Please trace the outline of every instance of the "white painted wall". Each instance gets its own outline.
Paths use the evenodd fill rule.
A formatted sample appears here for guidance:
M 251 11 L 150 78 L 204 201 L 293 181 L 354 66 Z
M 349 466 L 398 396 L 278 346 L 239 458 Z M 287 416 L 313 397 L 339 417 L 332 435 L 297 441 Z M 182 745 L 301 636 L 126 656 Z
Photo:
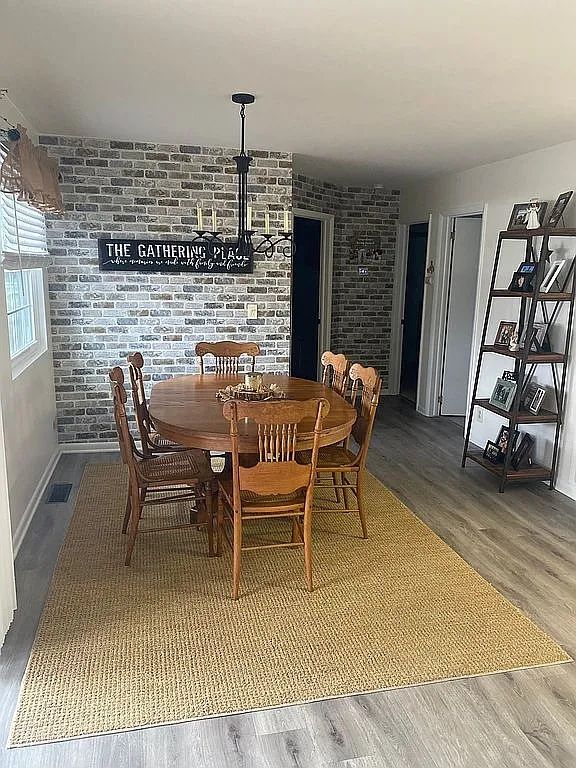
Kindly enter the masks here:
M 44 269 L 46 323 L 48 338 L 48 349 L 13 381 L 9 352 L 3 269 L 0 267 L 0 402 L 2 410 L 2 431 L 0 435 L 0 448 L 3 452 L 2 463 L 5 463 L 7 488 L 1 498 L 7 496 L 9 505 L 13 546 L 16 553 L 29 523 L 36 504 L 57 456 L 58 445 L 56 432 L 53 427 L 56 409 L 55 404 L 54 381 L 48 309 L 47 275 Z M 0 113 L 13 123 L 19 122 L 27 128 L 30 136 L 36 138 L 36 132 L 14 105 L 5 98 L 0 103 Z M 7 533 L 0 528 L 0 539 Z M 0 485 L 3 475 L 0 471 Z
M 536 197 L 554 202 L 559 193 L 576 188 L 576 140 L 495 163 L 434 179 L 402 190 L 400 222 L 424 220 L 431 214 L 430 256 L 436 263 L 438 276 L 442 265 L 441 230 L 443 217 L 462 207 L 484 211 L 484 236 L 481 258 L 472 362 L 474 367 L 480 341 L 481 327 L 487 300 L 498 232 L 506 229 L 513 204 Z M 576 339 L 572 338 L 571 362 L 568 369 L 566 410 L 557 483 L 557 489 L 576 499 L 576 355 Z M 426 383 L 431 366 L 430 345 L 435 335 L 434 320 L 437 316 L 439 285 L 437 281 L 426 289 L 423 328 L 422 382 Z M 506 358 L 487 355 L 479 391 L 480 397 L 490 394 L 496 377 L 507 367 Z M 484 423 L 474 420 L 471 439 L 480 446 L 496 436 L 501 420 L 488 412 L 484 412 Z M 503 246 L 501 287 L 505 287 L 510 276 L 523 257 L 522 244 L 508 243 Z M 517 315 L 515 302 L 499 299 L 488 333 L 488 339 L 494 337 L 499 319 L 515 319 Z M 549 460 L 553 435 L 551 426 L 530 427 L 538 442 L 538 456 L 545 461 Z M 551 240 L 551 247 L 557 248 L 562 256 L 575 254 L 576 243 Z M 576 226 L 576 204 L 572 203 L 565 216 L 567 226 Z M 550 383 L 542 368 L 538 381 Z M 564 308 L 560 326 L 565 328 L 566 312 Z M 425 402 L 424 392 L 419 392 L 421 402 Z M 561 334 L 552 344 L 562 342 Z

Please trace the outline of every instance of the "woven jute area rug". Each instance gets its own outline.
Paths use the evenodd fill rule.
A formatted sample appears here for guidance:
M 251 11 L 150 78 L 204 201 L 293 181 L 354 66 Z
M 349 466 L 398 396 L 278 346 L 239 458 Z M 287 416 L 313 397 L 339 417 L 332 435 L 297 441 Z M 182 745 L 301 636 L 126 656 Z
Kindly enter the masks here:
M 321 511 L 314 517 L 314 593 L 306 591 L 302 549 L 244 552 L 242 593 L 237 603 L 230 599 L 231 557 L 208 558 L 205 530 L 188 529 L 138 536 L 131 568 L 123 565 L 125 539 L 120 530 L 124 511 L 126 479 L 122 465 L 99 464 L 86 467 L 74 515 L 57 566 L 33 647 L 12 728 L 10 746 L 27 745 L 364 692 L 569 661 L 569 655 L 501 595 L 372 476 L 365 485 L 370 539 L 362 541 L 357 515 Z M 289 532 L 276 521 L 265 533 L 274 537 Z M 317 506 L 334 509 L 336 504 L 320 497 Z M 162 514 L 181 515 L 185 510 L 159 508 Z

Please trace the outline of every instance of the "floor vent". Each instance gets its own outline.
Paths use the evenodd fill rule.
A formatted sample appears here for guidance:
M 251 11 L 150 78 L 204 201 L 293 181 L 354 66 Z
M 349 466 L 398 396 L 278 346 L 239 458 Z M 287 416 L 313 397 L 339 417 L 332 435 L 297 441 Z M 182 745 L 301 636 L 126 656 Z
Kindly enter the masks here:
M 54 483 L 52 486 L 46 503 L 63 503 L 67 502 L 72 488 L 72 483 Z

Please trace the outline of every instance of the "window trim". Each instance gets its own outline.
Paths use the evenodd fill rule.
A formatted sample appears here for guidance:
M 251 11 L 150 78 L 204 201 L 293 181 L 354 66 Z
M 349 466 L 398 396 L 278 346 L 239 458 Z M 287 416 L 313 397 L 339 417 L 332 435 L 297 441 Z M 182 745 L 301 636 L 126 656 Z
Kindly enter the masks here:
M 31 275 L 31 300 L 35 337 L 35 341 L 17 354 L 11 358 L 12 381 L 18 377 L 47 351 L 47 338 L 45 301 L 44 270 L 38 267 L 30 269 Z

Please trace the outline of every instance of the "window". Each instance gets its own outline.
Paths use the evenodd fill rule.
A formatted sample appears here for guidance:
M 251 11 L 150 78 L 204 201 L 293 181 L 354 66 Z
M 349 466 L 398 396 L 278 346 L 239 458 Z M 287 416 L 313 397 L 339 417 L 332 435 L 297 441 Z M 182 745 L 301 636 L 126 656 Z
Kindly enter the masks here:
M 41 259 L 47 255 L 45 218 L 43 213 L 23 202 L 16 200 L 15 195 L 0 192 L 0 252 L 4 276 L 9 347 L 13 379 L 17 376 L 47 349 L 45 314 L 44 283 Z M 0 145 L 0 164 L 4 156 L 4 151 Z

